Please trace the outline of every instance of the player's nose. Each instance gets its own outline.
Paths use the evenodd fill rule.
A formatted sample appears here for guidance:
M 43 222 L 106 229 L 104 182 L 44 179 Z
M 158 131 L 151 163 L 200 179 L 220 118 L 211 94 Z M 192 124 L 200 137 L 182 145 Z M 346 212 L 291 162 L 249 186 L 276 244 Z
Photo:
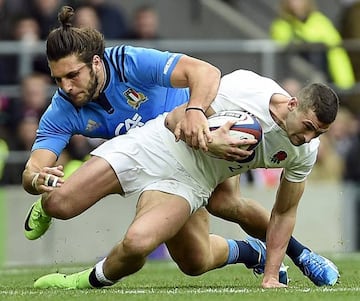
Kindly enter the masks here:
M 72 89 L 72 85 L 71 80 L 63 79 L 62 78 L 61 87 L 65 92 L 65 93 L 69 94 L 70 93 Z

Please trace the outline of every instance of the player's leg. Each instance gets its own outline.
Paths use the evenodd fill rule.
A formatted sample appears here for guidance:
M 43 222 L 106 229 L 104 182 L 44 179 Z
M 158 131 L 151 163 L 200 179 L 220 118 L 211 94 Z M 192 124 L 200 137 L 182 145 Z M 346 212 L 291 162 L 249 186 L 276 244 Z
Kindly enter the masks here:
M 59 219 L 68 219 L 78 215 L 86 210 L 104 197 L 110 194 L 118 193 L 122 194 L 122 188 L 116 174 L 113 169 L 105 159 L 96 156 L 93 156 L 72 174 L 64 183 L 60 188 L 54 190 L 48 194 L 43 196 L 42 201 L 43 210 L 50 215 Z
M 122 193 L 122 188 L 114 171 L 105 159 L 94 156 L 87 161 L 78 169 L 63 183 L 61 187 L 54 189 L 52 192 L 45 194 L 33 205 L 28 214 L 25 223 L 25 236 L 29 239 L 36 239 L 45 233 L 49 226 L 51 221 L 51 217 L 55 217 L 59 219 L 69 219 L 81 213 L 93 205 L 102 198 L 107 195 L 115 193 Z
M 264 272 L 266 254 L 266 250 L 263 243 L 257 239 L 239 240 L 226 239 L 217 235 L 209 234 L 209 213 L 203 208 L 199 208 L 190 218 L 175 236 L 166 242 L 170 255 L 184 273 L 194 276 L 202 274 L 210 270 L 230 264 L 243 263 L 248 268 L 252 269 L 259 274 Z M 279 281 L 287 285 L 288 281 L 286 267 L 282 266 L 282 268 L 279 272 Z
M 206 208 L 212 214 L 219 217 L 239 224 L 246 233 L 257 238 L 265 240 L 267 227 L 270 217 L 269 212 L 262 206 L 259 203 L 241 196 L 240 185 L 240 175 L 229 178 L 219 185 L 218 185 L 210 197 L 209 202 Z
M 109 279 L 116 280 L 134 272 L 144 264 L 146 257 L 162 243 L 170 239 L 179 231 L 189 218 L 191 209 L 188 202 L 181 197 L 163 192 L 150 190 L 142 193 L 137 206 L 137 213 L 134 221 L 129 228 L 122 242 L 112 250 L 104 264 L 104 271 Z
M 94 268 L 82 272 L 69 275 L 57 274 L 52 274 L 41 277 L 35 282 L 34 286 L 38 288 L 47 288 L 51 287 L 66 288 L 82 288 L 101 287 L 107 285 L 111 285 L 122 278 L 138 271 L 144 264 L 147 256 L 157 247 L 162 243 L 170 239 L 179 231 L 189 218 L 191 210 L 189 203 L 183 198 L 175 195 L 157 191 L 144 191 L 141 196 L 138 203 L 136 216 L 126 232 L 123 240 L 114 247 L 106 258 L 98 263 Z
M 223 266 L 227 259 L 229 251 L 227 240 L 222 237 L 215 235 L 209 235 L 209 214 L 205 208 L 200 208 L 194 213 L 192 215 L 186 223 L 175 236 L 166 242 L 167 247 L 172 258 L 185 274 L 194 276 L 199 275 L 205 272 L 218 267 Z
M 218 186 L 213 193 L 209 201 L 207 208 L 210 213 L 221 218 L 238 223 L 244 230 L 248 234 L 261 239 L 265 241 L 267 226 L 270 216 L 266 209 L 255 201 L 241 196 L 239 176 L 235 176 L 225 181 Z M 306 246 L 302 244 L 291 236 L 286 253 L 311 281 L 318 286 L 323 285 L 333 285 L 337 281 L 339 274 L 335 265 L 327 259 L 313 252 Z

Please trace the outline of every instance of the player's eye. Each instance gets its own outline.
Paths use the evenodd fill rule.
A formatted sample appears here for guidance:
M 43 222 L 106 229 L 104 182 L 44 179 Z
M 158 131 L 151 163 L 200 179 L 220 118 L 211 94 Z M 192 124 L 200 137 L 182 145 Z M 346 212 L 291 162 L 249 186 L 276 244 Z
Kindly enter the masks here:
M 80 72 L 78 70 L 77 72 L 69 73 L 66 77 L 66 78 L 71 79 L 73 79 L 79 76 Z
M 304 126 L 305 130 L 310 131 L 315 131 L 315 129 L 313 125 L 309 123 L 305 123 Z

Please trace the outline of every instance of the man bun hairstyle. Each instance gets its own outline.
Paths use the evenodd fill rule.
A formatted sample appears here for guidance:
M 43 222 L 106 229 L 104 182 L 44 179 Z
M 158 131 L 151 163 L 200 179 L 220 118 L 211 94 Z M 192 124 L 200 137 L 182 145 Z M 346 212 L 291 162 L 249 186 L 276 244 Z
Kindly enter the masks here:
M 69 6 L 63 6 L 58 13 L 58 19 L 60 26 L 52 30 L 49 34 L 46 43 L 46 53 L 48 61 L 56 61 L 73 54 L 78 56 L 80 60 L 87 64 L 91 63 L 94 55 L 97 55 L 103 58 L 105 49 L 105 44 L 104 37 L 98 30 L 91 28 L 77 28 L 72 25 L 72 19 L 75 13 L 73 8 Z
M 60 22 L 61 26 L 64 30 L 68 29 L 71 27 L 72 27 L 71 19 L 72 19 L 75 13 L 73 8 L 69 6 L 64 6 L 60 11 L 58 14 L 58 21 Z

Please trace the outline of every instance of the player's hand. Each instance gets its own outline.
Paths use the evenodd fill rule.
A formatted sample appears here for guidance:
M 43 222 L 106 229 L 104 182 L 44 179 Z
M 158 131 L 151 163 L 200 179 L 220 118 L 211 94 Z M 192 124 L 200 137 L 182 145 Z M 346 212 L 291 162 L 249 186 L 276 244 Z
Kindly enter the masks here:
M 181 139 L 185 141 L 188 145 L 195 149 L 200 149 L 204 151 L 208 151 L 208 147 L 207 143 L 212 143 L 212 137 L 209 128 L 207 118 L 201 110 L 189 110 L 185 112 L 185 118 L 178 122 L 175 128 L 174 133 L 177 142 Z
M 273 277 L 268 278 L 264 277 L 262 283 L 262 288 L 266 289 L 279 288 L 285 288 L 288 286 L 284 284 L 279 282 L 277 278 L 273 278 Z
M 208 142 L 208 148 L 210 153 L 216 157 L 230 161 L 237 161 L 245 159 L 253 153 L 253 149 L 249 151 L 245 149 L 249 146 L 257 143 L 257 139 L 239 139 L 232 137 L 229 133 L 230 129 L 237 121 L 227 121 L 224 125 L 217 129 L 211 132 L 212 138 L 212 142 Z
M 61 165 L 57 165 L 59 166 L 51 167 L 43 167 L 40 172 L 34 174 L 33 180 L 32 181 L 32 185 L 40 194 L 45 192 L 49 192 L 53 190 L 54 188 L 59 187 L 64 183 L 63 176 L 64 178 L 63 166 Z

